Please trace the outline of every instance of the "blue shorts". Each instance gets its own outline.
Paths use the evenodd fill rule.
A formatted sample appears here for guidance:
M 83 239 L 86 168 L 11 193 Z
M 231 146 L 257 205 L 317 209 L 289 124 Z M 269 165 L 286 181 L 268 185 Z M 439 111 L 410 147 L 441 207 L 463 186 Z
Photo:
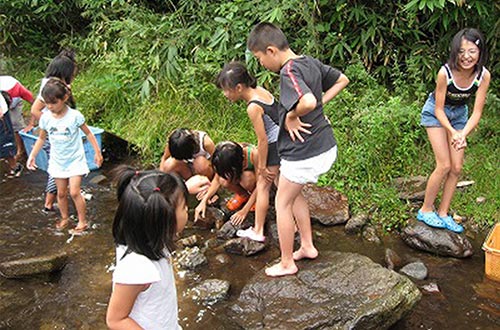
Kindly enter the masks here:
M 468 109 L 467 105 L 460 105 L 456 106 L 452 105 L 446 105 L 445 103 L 444 109 L 447 117 L 452 127 L 457 130 L 462 130 L 465 126 L 467 122 L 468 118 Z M 435 115 L 435 98 L 433 93 L 431 93 L 423 107 L 421 114 L 421 120 L 420 124 L 425 127 L 442 127 L 441 123 L 438 120 Z

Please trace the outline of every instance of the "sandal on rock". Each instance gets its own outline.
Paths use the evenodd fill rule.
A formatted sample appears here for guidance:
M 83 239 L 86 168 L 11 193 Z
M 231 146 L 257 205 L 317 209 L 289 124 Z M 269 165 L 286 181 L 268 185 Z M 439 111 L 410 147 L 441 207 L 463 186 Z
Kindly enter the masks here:
M 238 230 L 235 234 L 239 237 L 245 238 L 245 237 L 258 242 L 264 242 L 265 240 L 265 236 L 261 235 L 259 235 L 254 231 L 252 227 L 250 227 L 245 230 Z
M 226 206 L 229 211 L 233 211 L 237 210 L 243 206 L 243 204 L 247 202 L 250 196 L 248 195 L 244 195 L 244 196 L 237 194 L 236 194 L 227 202 Z
M 417 220 L 424 222 L 427 225 L 431 227 L 438 228 L 446 228 L 446 226 L 444 222 L 439 217 L 435 212 L 421 212 L 421 210 L 419 210 L 417 214 Z
M 445 228 L 456 233 L 460 233 L 464 230 L 463 226 L 455 222 L 451 216 L 447 215 L 444 217 L 439 217 L 441 221 L 445 224 Z
M 67 219 L 61 219 L 61 220 L 56 222 L 55 226 L 57 230 L 62 230 L 69 226 L 69 218 L 65 218 Z
M 68 232 L 69 234 L 77 236 L 80 236 L 85 233 L 88 228 L 88 225 L 85 225 L 85 226 L 78 228 L 80 227 L 75 227 L 74 229 L 70 229 Z

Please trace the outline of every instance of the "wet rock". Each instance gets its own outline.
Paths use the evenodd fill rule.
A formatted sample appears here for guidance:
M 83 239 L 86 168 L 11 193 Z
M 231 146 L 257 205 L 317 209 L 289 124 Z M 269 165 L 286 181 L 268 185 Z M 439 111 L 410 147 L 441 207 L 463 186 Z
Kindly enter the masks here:
M 417 287 L 406 277 L 385 268 L 358 254 L 329 251 L 321 253 L 319 257 L 313 261 L 303 261 L 300 265 L 300 270 L 297 275 L 278 278 L 269 278 L 260 270 L 244 287 L 238 300 L 230 309 L 230 317 L 241 327 L 247 329 L 387 329 L 412 309 L 420 299 L 421 294 Z
M 476 198 L 476 203 L 481 204 L 485 202 L 486 202 L 486 197 L 481 196 Z
M 366 214 L 362 213 L 361 213 L 350 218 L 347 222 L 344 229 L 346 233 L 351 235 L 360 233 L 363 227 L 364 227 L 368 220 L 368 216 Z
M 193 288 L 192 293 L 192 300 L 199 301 L 206 305 L 212 305 L 218 302 L 227 298 L 229 291 L 230 287 L 230 283 L 227 281 L 216 279 L 210 279 L 204 281 L 199 285 Z
M 178 244 L 183 247 L 192 247 L 196 245 L 200 245 L 203 239 L 200 235 L 190 235 L 192 236 L 185 237 L 178 240 L 177 243 Z
M 226 217 L 226 214 L 220 209 L 211 206 L 207 206 L 205 214 L 205 218 L 201 219 L 197 220 L 199 221 L 194 222 L 195 227 L 206 229 L 210 229 L 213 228 L 216 223 L 220 223 L 225 221 Z
M 405 200 L 416 201 L 422 201 L 424 200 L 427 178 L 428 177 L 422 176 L 413 176 L 411 177 L 401 178 L 397 178 L 393 180 L 393 184 L 399 193 L 398 195 L 399 199 Z
M 253 255 L 265 249 L 265 243 L 255 241 L 248 238 L 235 238 L 228 241 L 224 244 L 224 250 L 229 253 L 237 254 L 247 256 Z
M 423 292 L 431 294 L 440 293 L 440 291 L 439 287 L 436 283 L 432 282 L 431 283 L 424 285 L 421 287 L 423 291 Z
M 212 249 L 217 247 L 222 244 L 221 243 L 217 238 L 213 237 L 214 238 L 209 238 L 209 239 L 205 241 L 204 246 L 205 249 Z
M 471 257 L 473 253 L 473 249 L 471 244 L 465 235 L 455 233 L 449 230 L 432 228 L 416 220 L 411 220 L 408 226 L 403 229 L 400 236 L 405 243 L 411 247 L 416 249 L 434 253 L 441 256 L 449 256 L 459 258 Z
M 319 187 L 315 185 L 308 184 L 303 188 L 302 192 L 308 203 L 312 219 L 313 218 L 323 225 L 336 225 L 345 223 L 349 218 L 349 206 L 347 197 L 341 194 L 341 193 L 330 187 Z
M 427 267 L 426 267 L 424 263 L 420 262 L 415 262 L 408 264 L 403 267 L 398 271 L 403 274 L 419 280 L 423 280 L 427 277 L 428 273 Z
M 227 265 L 232 263 L 231 257 L 226 254 L 218 254 L 215 256 L 215 260 L 220 264 L 223 265 Z
M 381 244 L 381 241 L 377 234 L 376 230 L 375 228 L 371 226 L 368 226 L 364 228 L 362 235 L 363 239 L 364 239 L 367 241 L 378 244 Z
M 107 180 L 107 177 L 104 175 L 101 174 L 94 176 L 89 182 L 93 184 L 98 184 Z
M 38 274 L 56 272 L 62 270 L 67 263 L 68 255 L 65 251 L 53 254 L 9 261 L 0 263 L 0 274 L 7 278 L 20 278 Z
M 177 242 L 180 246 L 185 247 L 192 247 L 198 245 L 202 242 L 202 237 L 199 235 L 195 235 L 197 234 L 182 238 L 177 241 Z
M 217 238 L 224 240 L 228 240 L 236 236 L 236 231 L 242 228 L 240 227 L 242 226 L 236 226 L 228 220 L 221 228 L 217 233 Z
M 187 248 L 183 250 L 178 254 L 177 261 L 180 267 L 186 269 L 194 269 L 204 264 L 208 263 L 208 261 L 204 254 L 200 251 L 199 247 L 195 247 L 191 248 Z
M 402 260 L 400 256 L 394 251 L 391 249 L 387 248 L 385 251 L 385 262 L 387 266 L 388 269 L 393 270 L 396 268 L 399 268 L 402 264 Z

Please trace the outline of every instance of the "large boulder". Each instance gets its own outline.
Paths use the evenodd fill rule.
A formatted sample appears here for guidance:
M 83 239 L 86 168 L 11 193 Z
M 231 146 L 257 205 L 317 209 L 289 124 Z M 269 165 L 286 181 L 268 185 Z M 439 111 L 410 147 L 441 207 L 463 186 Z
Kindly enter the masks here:
M 67 262 L 68 254 L 64 251 L 52 254 L 8 261 L 0 263 L 0 274 L 7 278 L 20 278 L 43 273 L 50 273 L 62 270 Z
M 413 308 L 421 296 L 419 289 L 406 277 L 400 275 L 373 262 L 367 257 L 352 253 L 322 252 L 316 260 L 299 262 L 299 271 L 297 275 L 278 278 L 269 278 L 260 270 L 244 287 L 238 300 L 230 309 L 230 316 L 240 327 L 247 329 L 387 329 Z
M 473 252 L 473 248 L 471 244 L 464 234 L 458 234 L 448 230 L 432 228 L 419 221 L 412 220 L 402 231 L 400 236 L 405 243 L 411 247 L 416 249 L 434 253 L 441 256 L 449 256 L 459 258 L 464 258 L 472 256 Z
M 311 217 L 324 225 L 336 225 L 345 223 L 349 218 L 349 211 L 348 198 L 336 190 L 331 187 L 319 187 L 315 185 L 309 184 L 304 186 L 302 192 L 308 203 Z

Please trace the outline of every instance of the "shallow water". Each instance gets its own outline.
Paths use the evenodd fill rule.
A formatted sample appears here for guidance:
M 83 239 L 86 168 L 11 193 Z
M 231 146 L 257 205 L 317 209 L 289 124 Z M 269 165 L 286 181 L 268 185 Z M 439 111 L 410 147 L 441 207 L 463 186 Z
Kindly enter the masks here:
M 44 172 L 29 173 L 25 172 L 19 179 L 0 179 L 0 206 L 3 211 L 0 223 L 0 261 L 46 254 L 63 249 L 70 253 L 69 262 L 60 273 L 15 280 L 0 277 L 0 328 L 21 329 L 105 329 L 105 314 L 111 288 L 111 273 L 108 268 L 114 264 L 114 250 L 111 233 L 111 224 L 116 204 L 114 191 L 107 182 L 97 185 L 84 184 L 83 189 L 94 197 L 87 203 L 88 216 L 92 224 L 88 235 L 76 237 L 68 243 L 70 236 L 67 232 L 60 233 L 52 229 L 57 217 L 44 215 L 41 211 L 43 204 L 43 191 L 46 177 Z M 428 268 L 430 274 L 426 280 L 414 282 L 420 287 L 433 282 L 439 286 L 440 294 L 424 294 L 422 299 L 410 315 L 393 326 L 393 329 L 500 329 L 500 284 L 486 279 L 484 275 L 484 255 L 480 247 L 486 235 L 478 234 L 472 242 L 475 252 L 473 257 L 466 259 L 442 258 L 410 249 L 397 237 L 386 235 L 383 239 L 383 246 L 369 243 L 358 238 L 345 235 L 342 227 L 324 227 L 314 225 L 315 241 L 320 251 L 332 250 L 359 253 L 369 257 L 375 262 L 384 264 L 384 248 L 391 248 L 407 261 L 422 260 Z M 252 257 L 229 255 L 230 264 L 221 264 L 214 257 L 223 251 L 217 249 L 207 252 L 209 263 L 196 271 L 177 271 L 176 281 L 178 296 L 180 322 L 184 329 L 238 329 L 226 316 L 226 310 L 237 298 L 247 280 L 279 255 L 278 247 L 272 246 L 267 251 Z M 231 282 L 230 298 L 226 301 L 210 306 L 201 305 L 193 301 L 190 289 L 199 282 L 213 277 Z M 206 238 L 215 236 L 212 231 L 189 227 L 183 233 L 183 238 L 196 233 Z M 108 174 L 108 168 L 90 175 Z

